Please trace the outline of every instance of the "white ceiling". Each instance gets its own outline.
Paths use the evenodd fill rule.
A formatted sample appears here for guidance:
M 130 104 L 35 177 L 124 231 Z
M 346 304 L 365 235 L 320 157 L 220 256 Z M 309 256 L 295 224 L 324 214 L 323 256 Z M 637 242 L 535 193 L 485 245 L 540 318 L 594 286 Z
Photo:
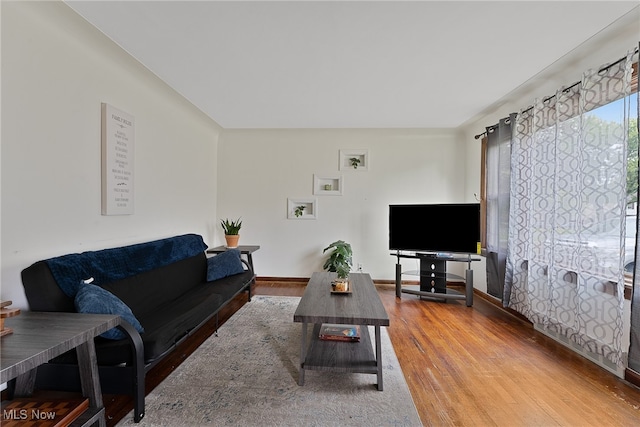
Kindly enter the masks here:
M 66 1 L 71 7 L 224 128 L 436 128 L 459 127 L 638 5 L 638 1 L 554 1 L 550 2 L 496 1 L 349 1 L 287 1 Z

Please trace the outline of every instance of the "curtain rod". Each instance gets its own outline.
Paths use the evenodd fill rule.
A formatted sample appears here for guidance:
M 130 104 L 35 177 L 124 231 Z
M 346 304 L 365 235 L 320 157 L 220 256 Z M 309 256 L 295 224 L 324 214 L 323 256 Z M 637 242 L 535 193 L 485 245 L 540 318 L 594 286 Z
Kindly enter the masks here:
M 625 56 L 605 66 L 598 70 L 598 73 L 605 71 L 614 66 L 620 63 L 625 60 L 626 60 L 627 56 Z M 581 81 L 578 81 L 563 89 L 563 92 L 566 92 L 573 88 L 581 83 Z M 556 95 L 554 94 L 542 99 L 543 103 L 553 99 Z M 482 133 L 475 135 L 474 139 L 478 139 L 486 135 L 487 135 L 487 131 L 482 132 Z M 526 112 L 532 110 L 535 106 L 531 106 L 521 111 Z M 498 125 L 496 124 L 487 128 L 491 130 L 495 129 Z M 634 48 L 634 54 L 639 53 L 639 48 Z

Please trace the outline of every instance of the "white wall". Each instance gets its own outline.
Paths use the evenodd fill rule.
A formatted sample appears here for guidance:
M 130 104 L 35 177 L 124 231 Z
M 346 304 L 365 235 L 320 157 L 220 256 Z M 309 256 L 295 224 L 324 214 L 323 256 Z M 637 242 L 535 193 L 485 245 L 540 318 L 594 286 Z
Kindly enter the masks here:
M 216 216 L 216 156 L 219 127 L 61 2 L 2 2 L 1 27 L 2 35 L 1 224 L 1 299 L 14 301 L 13 307 L 27 308 L 19 272 L 35 261 L 67 253 L 111 247 L 190 232 L 202 234 L 207 242 L 213 241 Z M 135 214 L 121 216 L 101 216 L 100 108 L 102 101 L 135 116 Z
M 218 191 L 219 218 L 243 218 L 240 244 L 256 244 L 262 247 L 253 257 L 257 275 L 273 277 L 309 277 L 313 271 L 321 271 L 325 256 L 321 250 L 335 240 L 341 239 L 350 243 L 354 251 L 354 266 L 360 265 L 375 279 L 393 279 L 395 260 L 388 249 L 388 205 L 394 203 L 437 203 L 462 202 L 465 198 L 464 147 L 454 130 L 390 130 L 224 130 L 219 142 Z M 342 196 L 313 196 L 313 174 L 342 174 L 344 189 Z M 293 198 L 317 197 L 318 211 L 316 220 L 287 219 L 287 200 Z M 339 149 L 368 149 L 370 167 L 367 171 L 339 170 Z

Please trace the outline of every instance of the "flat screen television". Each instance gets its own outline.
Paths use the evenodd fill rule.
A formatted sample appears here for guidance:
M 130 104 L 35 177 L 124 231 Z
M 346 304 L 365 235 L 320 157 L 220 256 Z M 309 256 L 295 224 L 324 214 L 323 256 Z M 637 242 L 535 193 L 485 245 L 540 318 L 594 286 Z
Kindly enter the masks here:
M 480 239 L 480 204 L 466 203 L 464 204 L 405 204 L 389 205 L 389 249 L 431 253 L 477 253 L 477 246 Z

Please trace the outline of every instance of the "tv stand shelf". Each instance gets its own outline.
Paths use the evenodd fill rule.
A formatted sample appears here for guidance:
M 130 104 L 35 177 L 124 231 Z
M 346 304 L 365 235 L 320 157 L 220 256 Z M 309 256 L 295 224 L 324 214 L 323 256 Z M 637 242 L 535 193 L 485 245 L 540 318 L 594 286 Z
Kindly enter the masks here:
M 456 281 L 463 282 L 467 279 L 465 277 L 455 274 L 446 272 L 446 277 L 447 281 Z M 421 276 L 421 272 L 418 270 L 410 270 L 406 271 L 401 272 L 403 275 L 414 276 Z
M 476 261 L 480 261 L 480 258 L 475 258 L 470 255 L 463 256 L 459 255 L 448 255 L 417 253 L 403 253 L 399 251 L 390 255 L 397 257 L 395 281 L 396 291 L 396 297 L 401 298 L 402 293 L 417 295 L 421 297 L 438 301 L 445 301 L 451 299 L 464 299 L 468 307 L 473 306 L 473 271 L 471 268 L 471 262 Z M 417 290 L 415 286 L 402 288 L 402 267 L 400 263 L 400 258 L 420 259 L 420 271 L 408 271 L 403 274 L 410 274 L 420 276 L 420 285 Z M 468 264 L 464 277 L 452 274 L 446 272 L 446 263 L 449 262 L 463 262 Z M 465 294 L 446 288 L 447 278 L 459 280 L 463 280 L 465 284 Z

